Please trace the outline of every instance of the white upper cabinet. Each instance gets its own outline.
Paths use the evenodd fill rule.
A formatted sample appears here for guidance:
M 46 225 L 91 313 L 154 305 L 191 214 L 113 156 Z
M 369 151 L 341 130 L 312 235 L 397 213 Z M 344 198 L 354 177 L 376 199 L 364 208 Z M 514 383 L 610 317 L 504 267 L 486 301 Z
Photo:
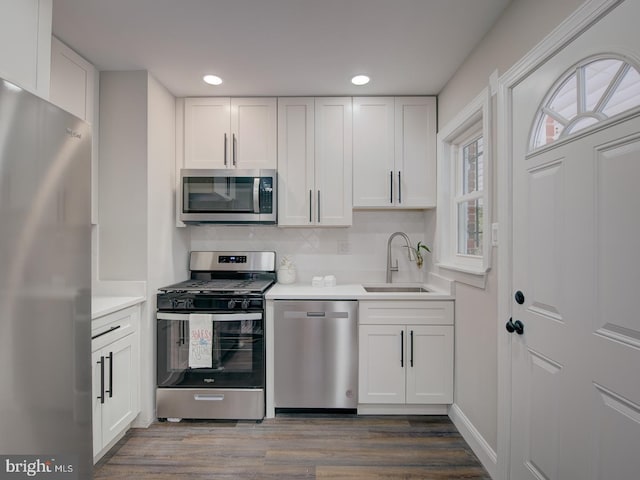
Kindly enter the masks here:
M 353 158 L 354 180 L 354 207 L 371 207 L 394 206 L 395 165 L 394 158 L 394 135 L 395 102 L 393 97 L 353 97 Z
M 290 226 L 309 225 L 314 224 L 313 203 L 313 192 L 315 188 L 315 156 L 314 147 L 315 113 L 315 103 L 314 98 L 296 98 L 289 97 L 278 99 L 278 225 Z
M 260 97 L 250 98 L 234 98 L 207 97 L 203 98 L 185 98 L 184 103 L 184 168 L 231 168 L 254 169 L 277 168 L 277 129 L 276 99 Z
M 43 98 L 49 99 L 49 91 L 52 17 L 52 0 L 3 0 L 0 18 L 0 77 L 10 81 Z
M 231 98 L 231 158 L 233 167 L 242 168 L 273 169 L 277 168 L 277 98 Z
M 92 201 L 91 218 L 92 224 L 98 224 L 98 151 L 99 142 L 98 138 L 99 98 L 99 73 L 95 67 L 55 37 L 51 37 L 51 46 L 50 101 L 55 104 L 92 125 Z
M 311 97 L 298 98 L 289 97 L 278 99 L 278 185 L 279 199 L 278 224 L 282 226 L 348 226 L 352 224 L 352 109 L 350 97 L 315 98 Z
M 98 73 L 94 66 L 53 36 L 51 42 L 51 67 L 50 90 L 50 101 L 55 104 L 91 124 L 96 124 L 94 115 L 96 99 L 96 85 Z
M 353 97 L 353 174 L 354 178 L 353 204 L 355 208 L 432 208 L 436 205 L 436 97 Z

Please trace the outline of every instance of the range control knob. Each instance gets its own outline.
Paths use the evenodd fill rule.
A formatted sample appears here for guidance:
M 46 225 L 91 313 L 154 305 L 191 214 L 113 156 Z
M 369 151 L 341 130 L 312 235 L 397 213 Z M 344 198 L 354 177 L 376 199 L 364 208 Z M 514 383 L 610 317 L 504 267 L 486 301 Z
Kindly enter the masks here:
M 249 299 L 243 299 L 241 305 L 241 306 L 243 310 L 247 310 L 249 307 L 250 303 Z
M 234 299 L 230 299 L 228 302 L 228 309 L 232 309 L 235 308 L 236 302 L 236 300 Z

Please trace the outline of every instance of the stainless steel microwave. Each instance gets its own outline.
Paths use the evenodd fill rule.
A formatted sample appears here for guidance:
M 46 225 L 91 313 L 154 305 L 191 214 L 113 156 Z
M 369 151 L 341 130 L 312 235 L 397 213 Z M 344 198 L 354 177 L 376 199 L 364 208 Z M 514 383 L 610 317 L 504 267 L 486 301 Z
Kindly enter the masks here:
M 277 174 L 275 169 L 244 170 L 238 169 L 181 169 L 181 207 L 180 220 L 186 223 L 196 224 L 205 223 L 240 224 L 275 224 L 277 219 Z

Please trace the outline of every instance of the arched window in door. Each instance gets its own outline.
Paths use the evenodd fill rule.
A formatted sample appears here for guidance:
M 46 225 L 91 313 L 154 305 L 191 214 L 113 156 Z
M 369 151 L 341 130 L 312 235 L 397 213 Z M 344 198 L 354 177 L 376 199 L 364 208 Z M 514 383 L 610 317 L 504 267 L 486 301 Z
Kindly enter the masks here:
M 530 138 L 529 151 L 537 149 L 611 117 L 640 106 L 640 74 L 638 68 L 625 59 L 610 55 L 601 55 L 586 59 L 566 72 L 552 87 L 542 102 L 535 120 Z

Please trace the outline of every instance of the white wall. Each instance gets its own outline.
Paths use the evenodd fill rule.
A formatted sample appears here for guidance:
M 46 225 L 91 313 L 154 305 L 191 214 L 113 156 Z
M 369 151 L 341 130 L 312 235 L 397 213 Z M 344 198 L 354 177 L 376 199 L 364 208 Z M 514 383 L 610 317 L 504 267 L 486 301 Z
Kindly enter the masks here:
M 495 470 L 495 453 L 497 449 L 497 340 L 502 331 L 499 327 L 501 323 L 497 316 L 497 253 L 494 248 L 492 264 L 484 290 L 463 284 L 456 284 L 455 369 L 455 402 L 457 411 L 466 422 L 466 428 L 461 421 L 456 423 L 465 437 L 483 461 L 490 472 Z M 443 127 L 489 83 L 489 77 L 496 69 L 500 75 L 506 71 L 538 43 L 581 4 L 583 0 L 514 0 L 505 10 L 497 22 L 439 94 L 439 128 Z M 493 190 L 493 218 L 497 219 L 496 208 L 499 192 Z
M 147 300 L 143 305 L 140 328 L 140 414 L 135 423 L 136 426 L 148 426 L 155 418 L 156 296 L 158 288 L 187 278 L 188 230 L 175 228 L 175 98 L 146 71 L 102 72 L 100 82 L 99 224 L 97 241 L 98 285 L 102 289 L 117 285 L 122 295 L 129 289 L 141 286 Z M 139 290 L 128 290 L 129 295 L 141 294 Z
M 198 226 L 187 227 L 191 230 L 191 250 L 237 249 L 248 250 L 273 250 L 277 252 L 278 263 L 285 255 L 297 264 L 298 281 L 310 283 L 312 276 L 335 274 L 339 283 L 385 282 L 387 241 L 391 233 L 402 231 L 408 235 L 414 245 L 419 241 L 432 245 L 435 225 L 435 211 L 355 211 L 353 217 L 354 223 L 352 227 L 342 228 L 284 228 L 272 226 Z M 392 245 L 393 258 L 399 260 L 399 272 L 393 274 L 393 282 L 422 282 L 431 264 L 431 256 L 427 255 L 422 269 L 417 268 L 415 262 L 408 262 L 406 249 L 402 238 L 395 238 Z
M 141 337 L 141 413 L 135 425 L 146 426 L 155 419 L 156 353 L 156 324 L 155 320 L 156 302 L 156 293 L 159 288 L 187 278 L 188 230 L 175 228 L 175 117 L 175 98 L 153 76 L 147 75 L 147 143 L 148 149 L 146 158 L 147 168 L 148 201 L 147 222 L 147 262 L 148 268 L 146 313 L 142 323 Z
M 146 252 L 147 238 L 147 111 L 147 72 L 143 71 L 127 72 L 100 72 L 100 117 L 99 180 L 98 275 L 100 280 L 145 280 L 147 271 L 147 257 L 140 252 Z

